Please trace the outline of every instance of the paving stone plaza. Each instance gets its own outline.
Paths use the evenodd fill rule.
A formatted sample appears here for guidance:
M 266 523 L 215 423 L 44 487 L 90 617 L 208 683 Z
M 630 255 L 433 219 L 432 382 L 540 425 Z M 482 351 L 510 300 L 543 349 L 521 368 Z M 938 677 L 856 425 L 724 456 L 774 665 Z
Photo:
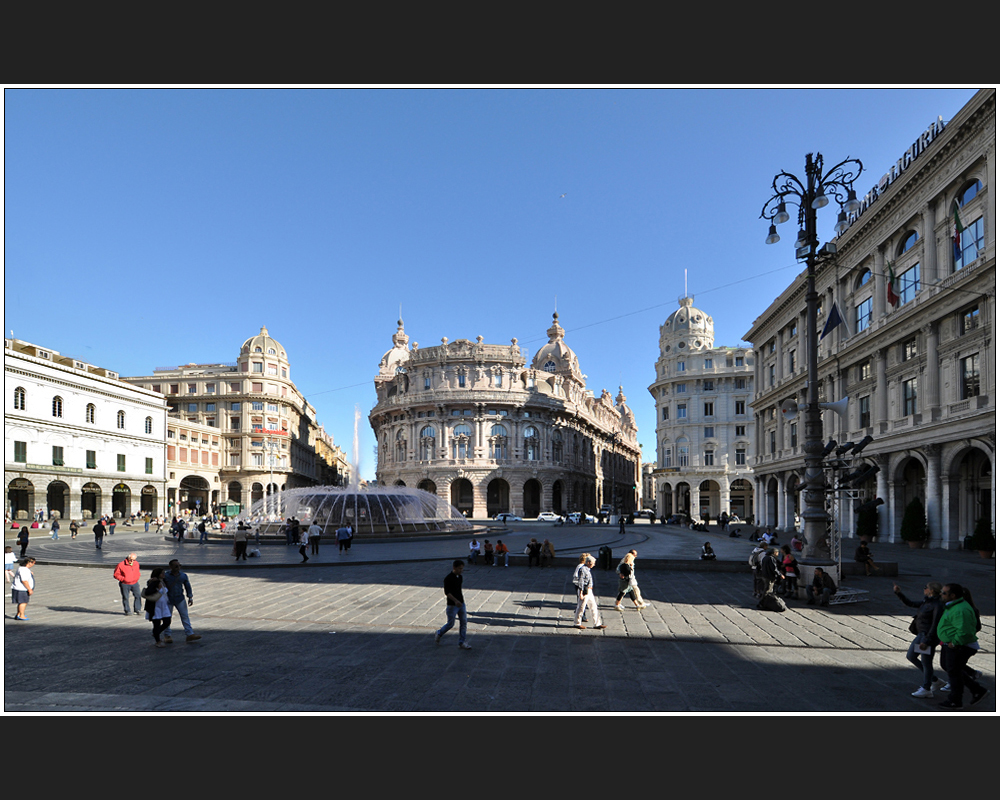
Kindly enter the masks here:
M 970 552 L 914 551 L 898 545 L 874 544 L 876 561 L 895 564 L 899 577 L 847 576 L 845 585 L 868 590 L 868 602 L 822 608 L 791 600 L 786 614 L 756 610 L 746 558 L 752 546 L 746 540 L 655 525 L 632 525 L 625 537 L 606 526 L 563 527 L 513 523 L 510 530 L 490 530 L 484 536 L 503 538 L 515 555 L 509 568 L 467 565 L 463 576 L 472 651 L 458 650 L 457 626 L 435 647 L 433 632 L 445 622 L 442 581 L 454 558 L 466 555 L 468 537 L 380 543 L 357 542 L 348 556 L 324 540 L 320 555 L 301 565 L 297 548 L 264 544 L 260 562 L 233 563 L 229 543 L 177 543 L 149 532 L 121 530 L 96 552 L 91 534 L 52 543 L 46 530 L 35 532 L 27 553 L 35 557 L 36 592 L 28 607 L 29 622 L 15 622 L 8 592 L 4 626 L 5 711 L 18 713 L 73 712 L 309 712 L 476 713 L 659 712 L 724 713 L 825 712 L 909 714 L 940 713 L 941 694 L 929 701 L 912 698 L 921 676 L 905 659 L 912 612 L 891 593 L 894 580 L 914 600 L 929 579 L 968 585 L 983 615 L 982 650 L 972 661 L 991 693 L 967 714 L 995 711 L 995 561 Z M 139 553 L 143 584 L 151 567 L 179 558 L 193 585 L 192 625 L 203 639 L 186 644 L 175 614 L 173 644 L 157 650 L 144 616 L 125 617 L 112 567 L 130 551 Z M 580 551 L 596 553 L 603 543 L 612 547 L 616 561 L 633 545 L 638 551 L 637 576 L 649 608 L 615 611 L 615 573 L 593 570 L 605 630 L 572 628 L 576 602 L 570 577 Z M 521 552 L 531 536 L 550 538 L 557 547 L 557 566 L 529 569 Z M 722 561 L 701 572 L 696 553 L 708 538 Z

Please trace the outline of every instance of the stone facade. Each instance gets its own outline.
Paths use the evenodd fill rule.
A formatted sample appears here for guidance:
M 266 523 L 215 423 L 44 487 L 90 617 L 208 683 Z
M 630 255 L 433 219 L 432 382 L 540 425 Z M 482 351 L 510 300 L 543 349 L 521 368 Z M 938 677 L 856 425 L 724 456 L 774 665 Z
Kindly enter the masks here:
M 322 474 L 322 459 L 317 459 L 316 440 L 320 430 L 315 411 L 291 381 L 291 367 L 284 347 L 262 326 L 260 333 L 247 339 L 240 348 L 238 360 L 233 363 L 194 364 L 154 369 L 153 375 L 128 377 L 122 380 L 166 396 L 171 421 L 197 428 L 201 439 L 208 428 L 208 445 L 199 448 L 199 465 L 176 463 L 177 507 L 193 509 L 196 499 L 206 500 L 209 510 L 224 502 L 235 502 L 246 508 L 254 502 L 283 489 L 319 484 Z M 216 469 L 201 462 L 202 452 L 212 459 L 214 439 L 219 440 L 217 478 L 202 473 L 215 473 Z M 188 497 L 181 506 L 181 495 Z
M 666 517 L 683 511 L 697 518 L 716 518 L 723 512 L 745 518 L 753 514 L 752 466 L 753 450 L 751 401 L 754 387 L 754 354 L 751 348 L 714 346 L 714 323 L 712 317 L 693 306 L 693 297 L 682 297 L 679 309 L 670 315 L 660 329 L 659 357 L 656 363 L 656 380 L 648 387 L 656 403 L 657 435 L 657 463 L 653 473 L 657 514 Z
M 20 340 L 5 338 L 5 482 L 7 515 L 19 520 L 30 519 L 40 508 L 46 517 L 81 520 L 108 514 L 123 517 L 144 511 L 154 515 L 165 513 L 164 445 L 167 413 L 163 396 L 123 382 L 116 373 Z
M 905 505 L 917 497 L 925 508 L 932 547 L 959 549 L 981 515 L 995 521 L 995 201 L 992 197 L 996 158 L 995 89 L 980 91 L 950 122 L 933 124 L 866 196 L 864 206 L 835 243 L 837 254 L 818 263 L 816 282 L 821 307 L 818 324 L 822 330 L 834 304 L 845 322 L 819 342 L 820 402 L 848 401 L 845 415 L 824 410 L 824 438 L 843 443 L 874 437 L 856 459 L 880 468 L 875 475 L 849 493 L 829 494 L 828 507 L 842 535 L 854 535 L 858 503 L 879 498 L 879 534 L 892 542 L 898 538 Z M 760 522 L 792 528 L 800 499 L 795 490 L 804 480 L 802 420 L 782 418 L 782 401 L 806 402 L 805 273 L 801 274 L 756 321 L 744 338 L 754 343 L 756 358 L 754 413 L 756 494 L 761 498 Z M 886 287 L 893 274 L 898 304 L 891 304 Z M 956 215 L 961 229 L 956 246 Z
M 377 477 L 379 484 L 418 487 L 439 495 L 468 516 L 485 517 L 508 511 L 531 519 L 542 511 L 595 513 L 605 503 L 624 513 L 637 509 L 641 456 L 634 416 L 620 387 L 616 400 L 605 389 L 599 398 L 588 390 L 575 353 L 564 342 L 564 332 L 555 313 L 546 344 L 541 347 L 529 365 L 515 338 L 506 346 L 462 339 L 427 348 L 411 347 L 401 321 L 375 378 L 377 401 L 369 416 L 378 446 Z

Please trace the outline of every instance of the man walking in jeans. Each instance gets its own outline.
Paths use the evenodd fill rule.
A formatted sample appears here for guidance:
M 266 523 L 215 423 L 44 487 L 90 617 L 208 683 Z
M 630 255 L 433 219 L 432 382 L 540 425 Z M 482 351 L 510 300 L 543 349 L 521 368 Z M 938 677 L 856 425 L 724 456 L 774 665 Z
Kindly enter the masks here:
M 170 606 L 176 609 L 181 619 L 186 636 L 186 641 L 190 642 L 203 638 L 199 635 L 194 633 L 190 623 L 187 607 L 193 604 L 193 592 L 187 575 L 180 570 L 181 564 L 175 559 L 169 562 L 170 569 L 163 574 L 163 581 L 167 589 L 167 599 Z M 173 643 L 169 626 L 162 634 L 166 643 Z M 187 598 L 185 602 L 185 591 Z
M 466 642 L 467 620 L 466 608 L 462 591 L 462 573 L 465 565 L 462 560 L 454 560 L 453 569 L 444 579 L 444 590 L 447 603 L 446 607 L 447 617 L 447 623 L 435 632 L 435 644 L 439 644 L 443 635 L 454 626 L 456 614 L 460 623 L 459 640 L 459 648 L 465 650 L 473 649 Z

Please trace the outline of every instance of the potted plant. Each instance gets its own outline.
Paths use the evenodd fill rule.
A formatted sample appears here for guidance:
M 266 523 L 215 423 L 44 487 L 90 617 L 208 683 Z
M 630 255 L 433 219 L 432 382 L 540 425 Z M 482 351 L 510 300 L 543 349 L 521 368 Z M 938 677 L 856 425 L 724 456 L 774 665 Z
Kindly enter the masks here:
M 878 534 L 878 514 L 876 505 L 871 502 L 867 502 L 858 507 L 856 529 L 857 535 L 862 541 L 871 542 Z
M 921 498 L 914 498 L 906 505 L 901 525 L 901 538 L 908 543 L 911 548 L 917 549 L 922 548 L 929 534 L 924 506 Z
M 977 521 L 971 540 L 972 549 L 977 550 L 981 558 L 990 558 L 995 550 L 995 538 L 993 532 L 990 527 L 990 521 L 988 517 L 982 516 Z

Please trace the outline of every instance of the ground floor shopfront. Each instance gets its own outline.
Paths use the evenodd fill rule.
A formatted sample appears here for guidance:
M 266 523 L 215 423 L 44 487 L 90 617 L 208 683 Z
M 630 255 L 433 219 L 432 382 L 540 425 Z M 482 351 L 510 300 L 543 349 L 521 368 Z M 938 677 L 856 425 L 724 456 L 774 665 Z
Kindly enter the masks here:
M 735 515 L 742 520 L 756 520 L 754 486 L 748 479 L 723 476 L 708 477 L 662 469 L 653 471 L 657 485 L 657 514 L 666 518 L 673 514 L 684 513 L 696 519 L 715 520 L 724 512 L 728 515 Z
M 55 518 L 83 520 L 109 515 L 124 519 L 133 514 L 148 514 L 155 516 L 166 514 L 164 482 L 79 475 L 7 472 L 5 476 L 5 511 L 8 519 L 23 521 L 36 520 L 40 514 L 45 519 Z

